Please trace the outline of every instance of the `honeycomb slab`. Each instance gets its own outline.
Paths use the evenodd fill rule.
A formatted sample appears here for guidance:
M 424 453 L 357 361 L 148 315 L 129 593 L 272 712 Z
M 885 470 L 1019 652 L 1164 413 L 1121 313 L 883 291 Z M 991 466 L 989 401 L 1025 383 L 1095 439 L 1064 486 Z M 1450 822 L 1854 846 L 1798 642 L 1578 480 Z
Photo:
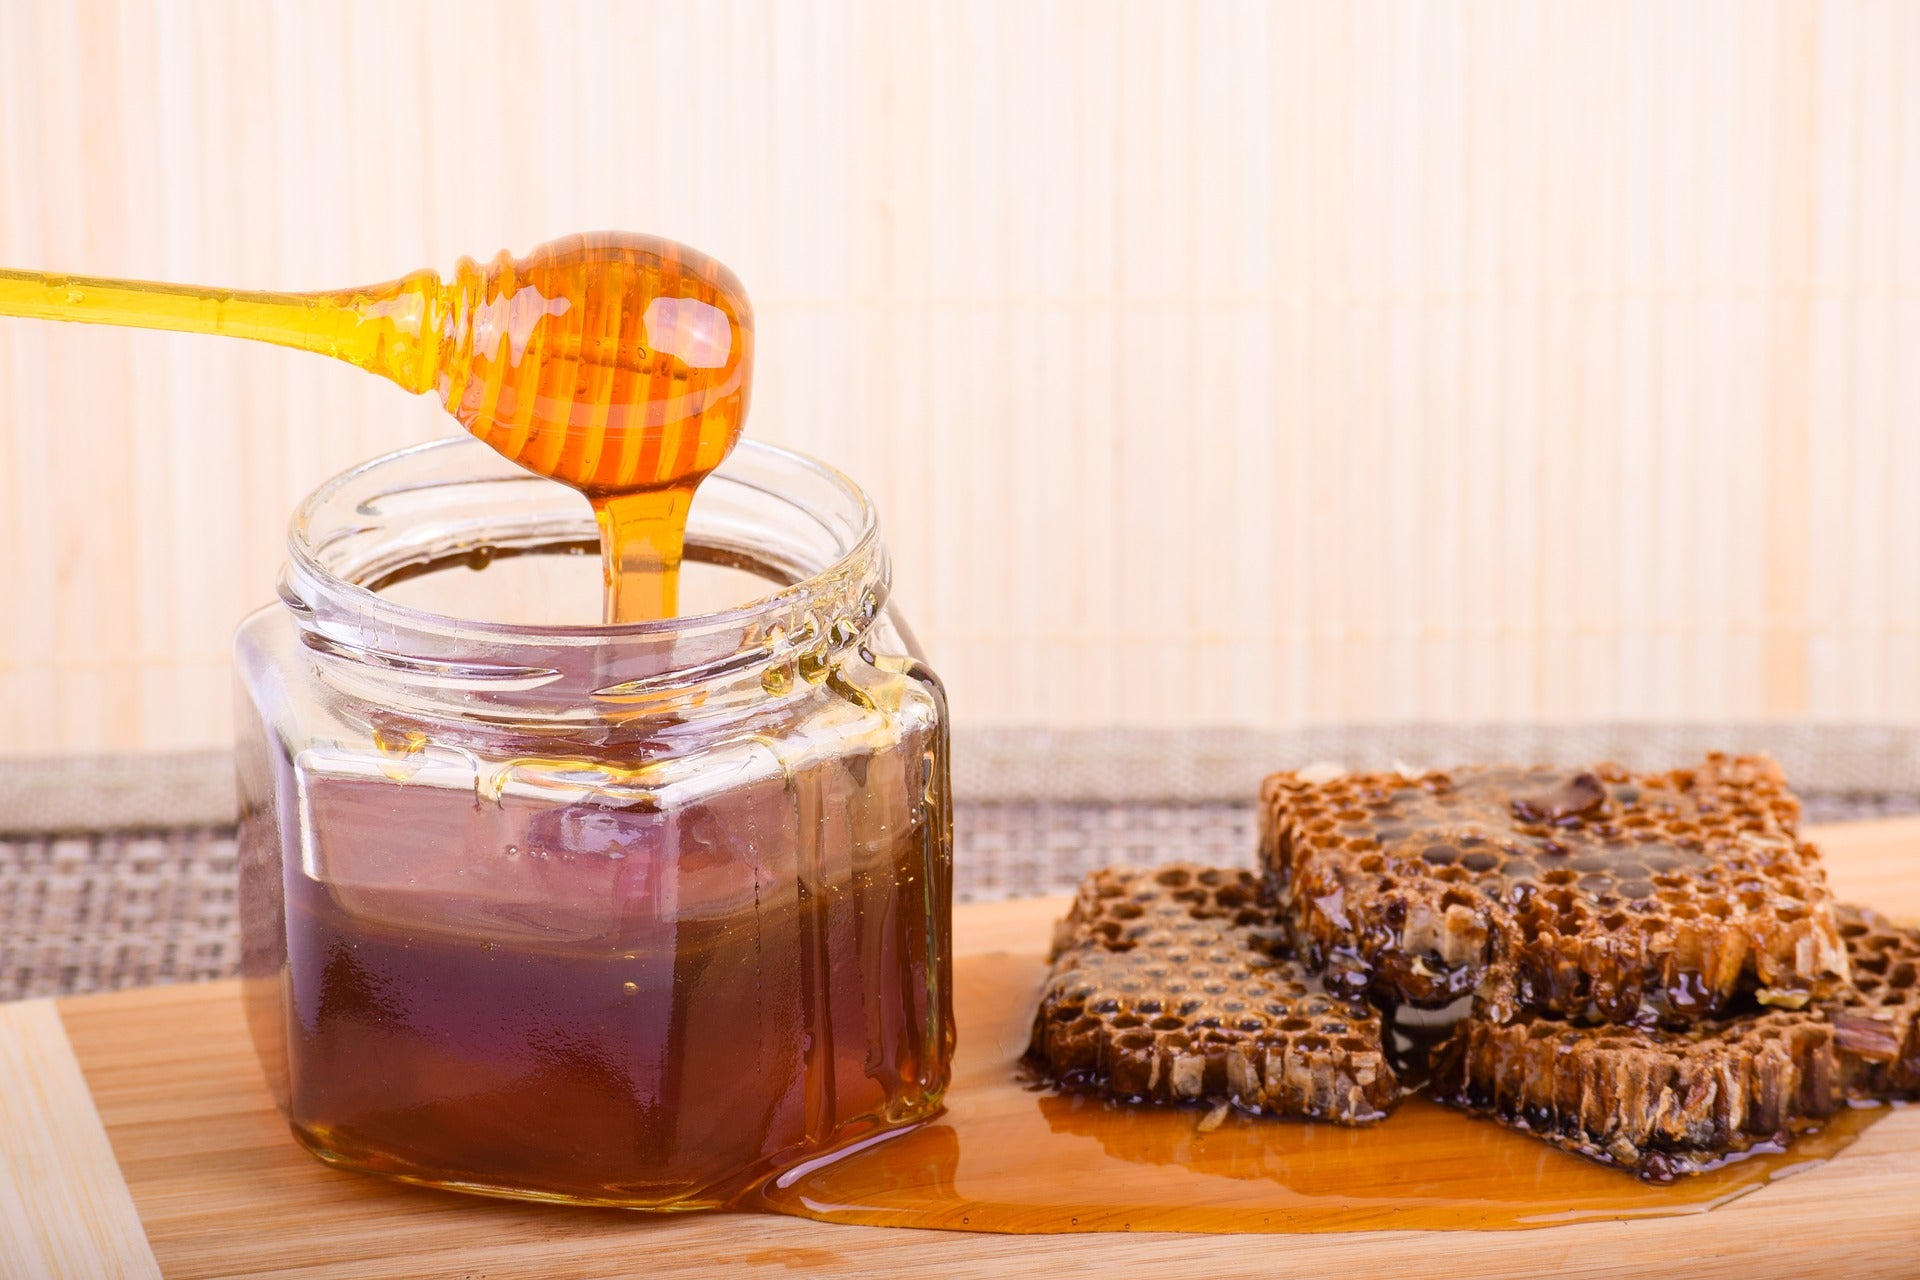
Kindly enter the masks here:
M 1653 1182 L 1701 1170 L 1747 1150 L 1781 1147 L 1848 1104 L 1920 1096 L 1920 1031 L 1916 1031 L 1916 1006 L 1920 1006 L 1920 931 L 1901 928 L 1866 909 L 1842 905 L 1834 909 L 1853 964 L 1856 982 L 1829 1001 L 1798 1010 L 1767 1010 L 1670 1029 L 1614 1025 L 1582 1026 L 1529 1014 L 1504 1025 L 1476 1015 L 1463 1020 L 1439 1055 L 1430 1093 L 1435 1100 L 1484 1114 L 1589 1158 L 1630 1170 Z
M 1037 1067 L 1062 1086 L 1129 1101 L 1226 1103 L 1261 1114 L 1360 1124 L 1384 1118 L 1399 1092 L 1383 1050 L 1380 1018 L 1373 1009 L 1327 992 L 1292 956 L 1276 902 L 1254 872 L 1178 864 L 1155 870 L 1111 869 L 1093 874 L 1080 886 L 1073 907 L 1056 931 L 1052 968 L 1033 1026 L 1031 1056 Z
M 1610 764 L 1579 770 L 1493 766 L 1426 772 L 1269 776 L 1262 788 L 1260 856 L 1307 965 L 1338 995 L 1433 1009 L 1473 996 L 1479 1014 L 1501 1024 L 1528 1013 L 1586 1020 L 1675 1026 L 1722 1017 L 1741 999 L 1790 1010 L 1842 990 L 1850 969 L 1817 853 L 1797 836 L 1799 806 L 1770 758 L 1714 755 L 1695 768 L 1640 775 Z

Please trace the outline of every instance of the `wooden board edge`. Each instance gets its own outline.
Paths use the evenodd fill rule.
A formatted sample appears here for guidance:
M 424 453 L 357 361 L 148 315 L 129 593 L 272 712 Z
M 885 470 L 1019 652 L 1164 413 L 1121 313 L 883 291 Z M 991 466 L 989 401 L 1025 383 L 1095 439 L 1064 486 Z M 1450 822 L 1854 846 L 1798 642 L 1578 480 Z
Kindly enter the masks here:
M 0 1005 L 0 1078 L 9 1085 L 0 1095 L 0 1275 L 27 1277 L 100 1276 L 144 1280 L 161 1274 L 131 1195 L 54 1002 L 43 999 Z

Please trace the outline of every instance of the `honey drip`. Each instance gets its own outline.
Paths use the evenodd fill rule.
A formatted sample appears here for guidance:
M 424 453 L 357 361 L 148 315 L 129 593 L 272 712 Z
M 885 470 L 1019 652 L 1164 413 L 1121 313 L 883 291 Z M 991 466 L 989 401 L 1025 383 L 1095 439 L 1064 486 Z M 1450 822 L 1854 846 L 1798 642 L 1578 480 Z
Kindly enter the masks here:
M 883 1135 L 850 1155 L 826 1158 L 772 1179 L 739 1206 L 833 1222 L 1009 1233 L 1160 1231 L 1264 1233 L 1415 1229 L 1500 1229 L 1703 1212 L 1834 1156 L 1887 1108 L 1846 1111 L 1783 1153 L 1754 1154 L 1670 1185 L 1649 1185 L 1496 1125 L 1410 1097 L 1384 1123 L 1355 1128 L 1227 1114 L 1215 1129 L 1204 1109 L 1117 1106 L 1090 1096 L 1057 1093 L 1024 1082 L 1019 1063 L 1046 965 L 1039 954 L 964 956 L 956 964 L 958 1046 L 945 1115 L 916 1129 Z
M 309 293 L 250 292 L 18 271 L 0 271 L 0 314 L 228 335 L 320 352 L 381 375 L 418 394 L 433 391 L 467 430 L 519 465 L 580 491 L 593 505 L 600 528 L 607 587 L 605 621 L 625 624 L 674 614 L 687 511 L 697 484 L 727 456 L 740 434 L 750 398 L 753 314 L 743 288 L 727 267 L 702 253 L 655 237 L 602 232 L 557 240 L 518 260 L 503 252 L 485 267 L 462 258 L 449 281 L 425 270 L 379 286 Z

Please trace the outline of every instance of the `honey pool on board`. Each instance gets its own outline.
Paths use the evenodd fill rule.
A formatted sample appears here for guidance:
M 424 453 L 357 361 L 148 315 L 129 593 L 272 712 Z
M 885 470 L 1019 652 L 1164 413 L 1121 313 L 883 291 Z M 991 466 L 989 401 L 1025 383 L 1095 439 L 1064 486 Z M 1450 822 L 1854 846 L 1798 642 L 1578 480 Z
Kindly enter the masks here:
M 1888 1108 L 1846 1111 L 1784 1153 L 1755 1154 L 1667 1186 L 1649 1185 L 1485 1121 L 1409 1097 L 1384 1123 L 1358 1128 L 1230 1115 L 1218 1129 L 1202 1133 L 1197 1108 L 1126 1106 L 1034 1087 L 1020 1070 L 1037 996 L 1047 970 L 1041 936 L 1030 953 L 962 956 L 955 966 L 959 1046 L 944 1115 L 919 1128 L 881 1136 L 853 1154 L 819 1161 L 774 1178 L 741 1205 L 836 1223 L 994 1232 L 1173 1231 L 1269 1233 L 1415 1229 L 1500 1229 L 1703 1212 L 1834 1156 Z

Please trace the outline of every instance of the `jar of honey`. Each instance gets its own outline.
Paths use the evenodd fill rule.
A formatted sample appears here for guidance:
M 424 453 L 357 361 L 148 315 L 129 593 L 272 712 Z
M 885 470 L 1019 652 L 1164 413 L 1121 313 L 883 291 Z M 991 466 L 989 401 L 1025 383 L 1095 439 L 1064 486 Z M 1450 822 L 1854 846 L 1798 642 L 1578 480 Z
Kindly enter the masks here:
M 602 586 L 592 514 L 576 493 L 520 471 L 471 438 L 393 453 L 332 479 L 309 498 L 293 521 L 279 604 L 251 615 L 236 635 L 243 966 L 250 1024 L 266 1071 L 296 1137 L 328 1163 L 431 1185 L 535 1199 L 673 1209 L 720 1206 L 768 1176 L 938 1111 L 953 1048 L 949 930 L 951 840 L 945 696 L 889 599 L 889 568 L 871 503 L 839 472 L 797 455 L 748 441 L 702 486 L 690 518 L 682 616 L 636 625 L 594 626 Z

